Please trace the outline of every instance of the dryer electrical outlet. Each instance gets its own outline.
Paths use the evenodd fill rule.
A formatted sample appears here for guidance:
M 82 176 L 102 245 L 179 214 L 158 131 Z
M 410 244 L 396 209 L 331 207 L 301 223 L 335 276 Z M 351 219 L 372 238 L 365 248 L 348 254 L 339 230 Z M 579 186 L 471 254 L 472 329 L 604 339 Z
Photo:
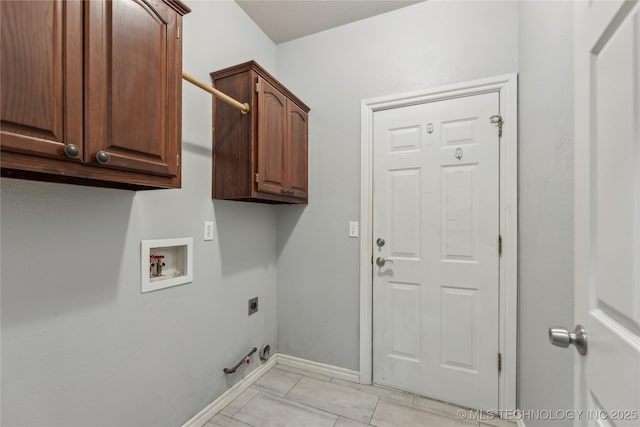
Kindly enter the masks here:
M 257 312 L 258 312 L 258 297 L 253 297 L 255 298 L 251 298 L 248 303 L 248 315 L 251 315 Z

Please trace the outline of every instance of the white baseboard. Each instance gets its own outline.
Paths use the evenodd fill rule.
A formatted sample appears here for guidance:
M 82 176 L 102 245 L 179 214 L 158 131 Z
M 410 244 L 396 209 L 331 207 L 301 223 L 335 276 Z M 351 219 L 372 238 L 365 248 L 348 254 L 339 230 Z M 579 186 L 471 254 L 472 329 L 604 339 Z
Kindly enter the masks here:
M 234 385 L 188 421 L 181 426 L 184 427 L 202 427 L 216 414 L 248 388 L 270 369 L 278 364 L 301 369 L 353 382 L 359 382 L 359 372 L 347 369 L 281 354 L 275 354 L 267 361 L 251 372 L 245 377 Z
M 261 365 L 235 384 L 202 410 L 181 426 L 183 427 L 202 427 L 215 415 L 244 391 L 248 388 L 277 363 L 277 355 L 275 355 L 266 362 Z
M 352 382 L 359 383 L 360 379 L 360 372 L 325 364 L 282 354 L 278 354 L 277 363 L 283 365 L 306 370 L 308 371 L 333 377 Z
M 521 411 L 518 408 L 516 411 L 516 419 L 515 421 L 516 427 L 526 427 L 525 423 L 523 419 Z

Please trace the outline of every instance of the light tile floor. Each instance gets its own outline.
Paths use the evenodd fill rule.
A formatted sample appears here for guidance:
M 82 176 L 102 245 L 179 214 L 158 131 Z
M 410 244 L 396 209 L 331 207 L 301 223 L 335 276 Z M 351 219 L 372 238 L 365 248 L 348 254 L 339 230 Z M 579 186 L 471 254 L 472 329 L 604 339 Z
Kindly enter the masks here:
M 470 418 L 470 412 L 462 408 L 408 393 L 396 391 L 374 386 L 367 386 L 283 365 L 276 365 L 205 424 L 205 427 L 364 427 L 368 426 L 385 427 L 515 427 L 513 423 L 497 419 L 480 422 L 464 419 L 457 414 L 463 410 L 466 418 Z

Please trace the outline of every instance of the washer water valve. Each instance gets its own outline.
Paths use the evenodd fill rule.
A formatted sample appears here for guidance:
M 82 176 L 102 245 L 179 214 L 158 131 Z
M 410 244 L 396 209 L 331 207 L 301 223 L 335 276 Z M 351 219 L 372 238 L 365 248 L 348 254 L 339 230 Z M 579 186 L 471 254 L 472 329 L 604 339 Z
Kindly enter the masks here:
M 162 260 L 166 257 L 163 255 L 150 255 L 150 274 L 153 276 L 161 276 L 162 274 L 162 269 L 165 265 L 165 264 Z M 154 273 L 154 269 L 155 267 L 155 271 Z

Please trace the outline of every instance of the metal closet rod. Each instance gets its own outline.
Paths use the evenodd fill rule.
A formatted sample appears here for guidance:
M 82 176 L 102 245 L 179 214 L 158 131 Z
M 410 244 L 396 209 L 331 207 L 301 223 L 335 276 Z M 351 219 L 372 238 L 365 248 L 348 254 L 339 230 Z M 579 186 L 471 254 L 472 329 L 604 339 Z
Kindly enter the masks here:
M 250 112 L 250 107 L 248 103 L 241 103 L 233 98 L 214 88 L 206 83 L 199 80 L 183 70 L 182 75 L 183 79 L 184 79 L 206 91 L 210 93 L 219 99 L 236 108 L 240 110 L 242 114 L 246 114 Z

